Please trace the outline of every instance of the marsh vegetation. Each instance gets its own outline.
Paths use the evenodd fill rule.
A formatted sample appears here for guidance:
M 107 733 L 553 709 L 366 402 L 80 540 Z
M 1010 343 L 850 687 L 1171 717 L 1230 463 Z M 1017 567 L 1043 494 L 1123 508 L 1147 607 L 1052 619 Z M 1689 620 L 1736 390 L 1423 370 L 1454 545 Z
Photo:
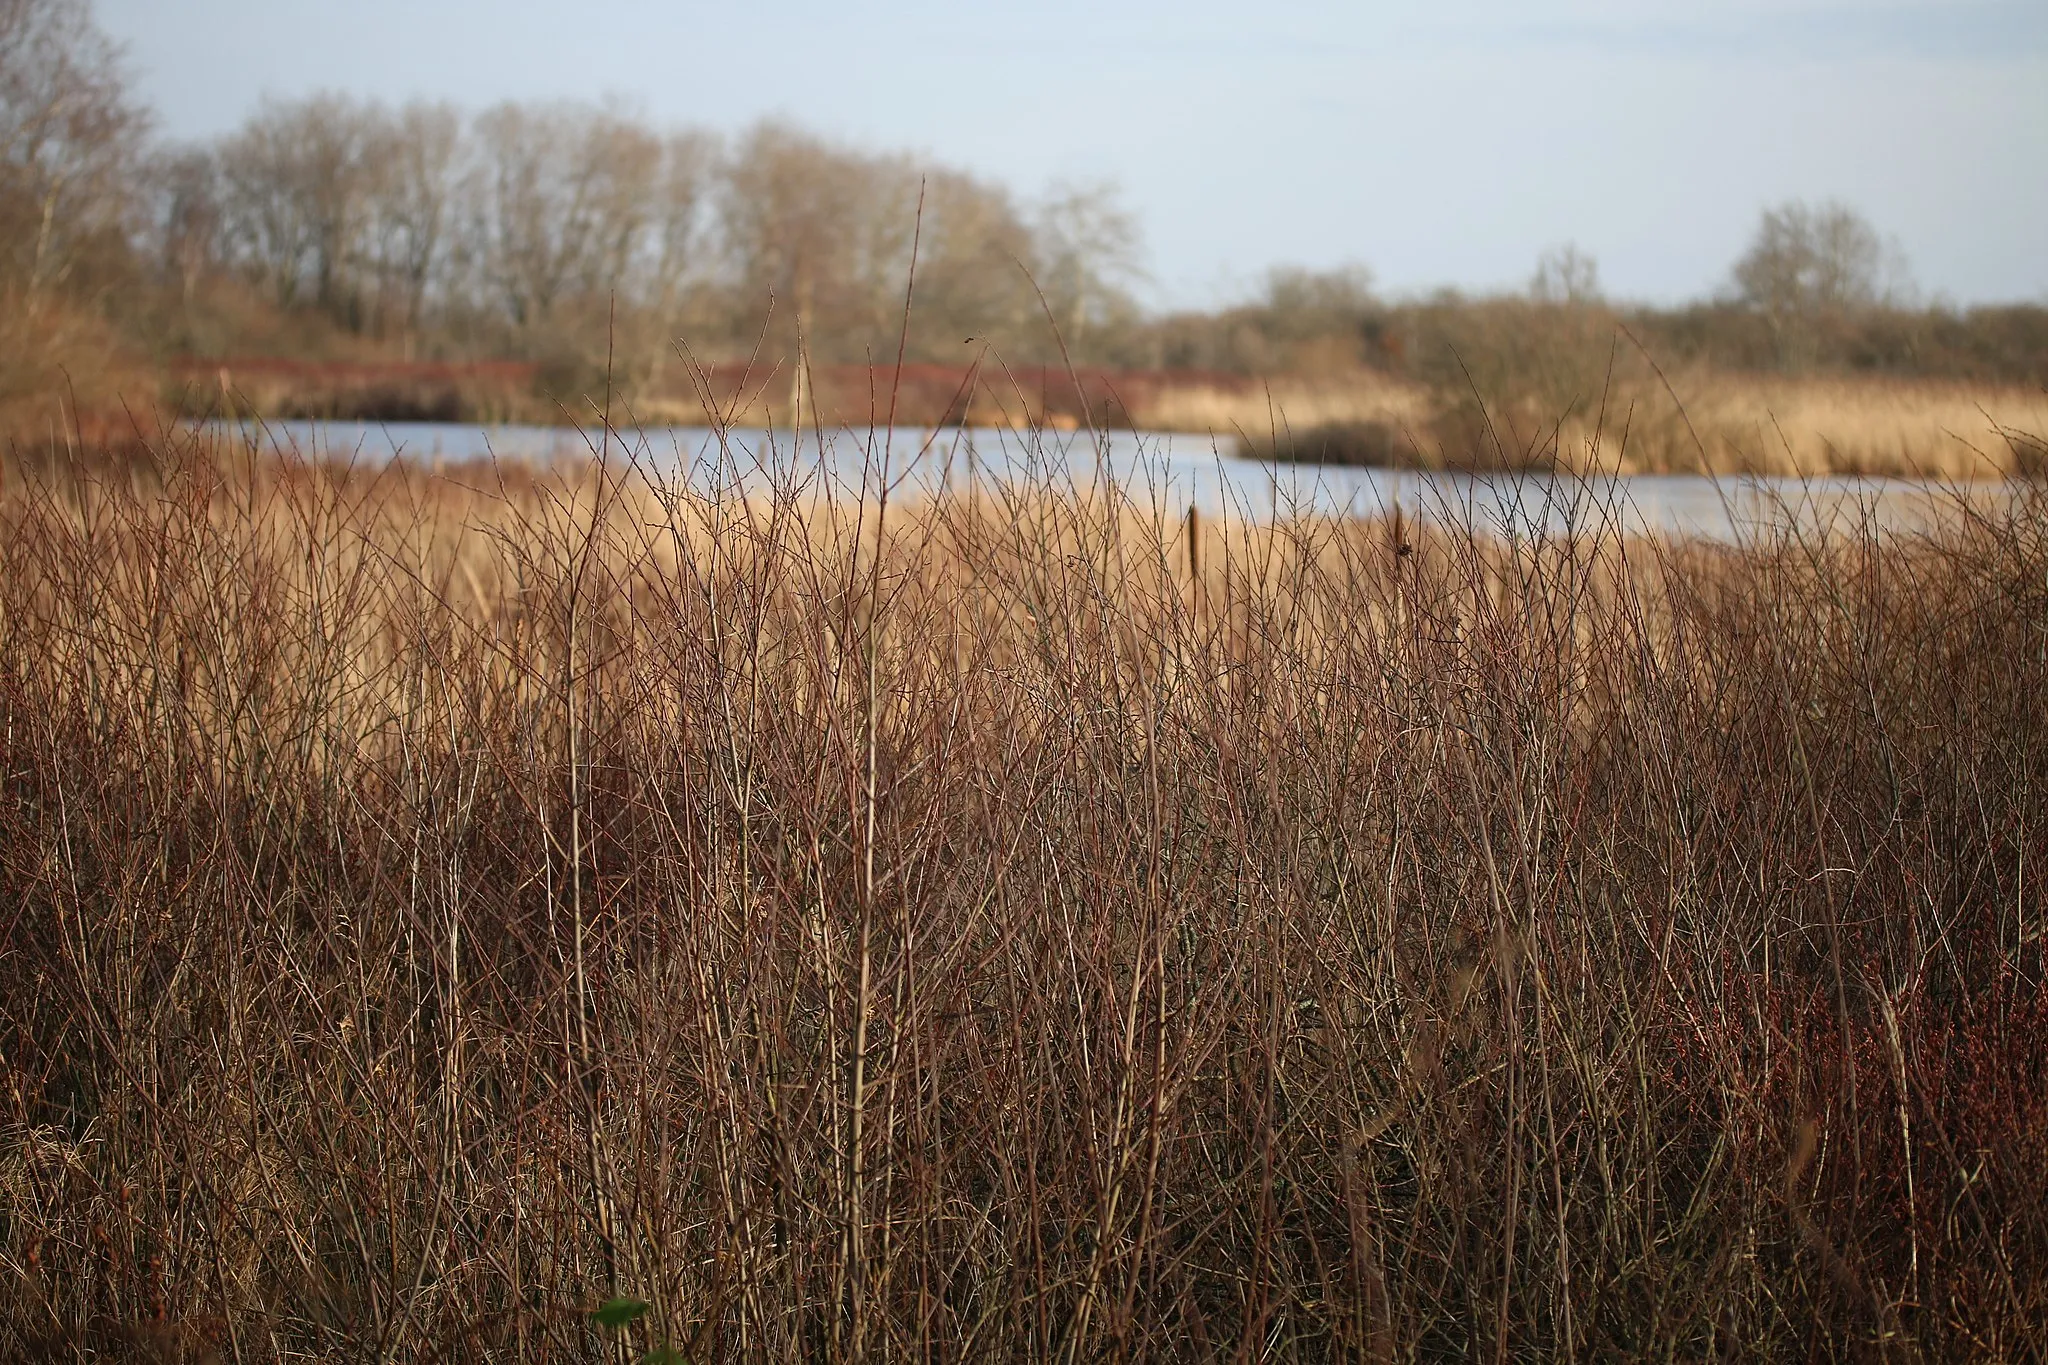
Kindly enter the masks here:
M 2048 1020 L 2042 911 L 2048 509 L 2028 495 L 1925 536 L 1785 533 L 1738 549 L 1587 533 L 1532 541 L 1372 521 L 1165 521 L 1100 485 L 904 503 L 660 488 L 617 463 L 426 472 L 268 463 L 187 441 L 131 462 L 10 468 L 0 515 L 0 1125 L 0 1352 L 188 1359 L 584 1359 L 613 1349 L 590 1309 L 622 1296 L 650 1304 L 624 1338 L 693 1358 L 2028 1358 L 2048 1345 Z
M 765 123 L 727 141 L 604 105 L 379 106 L 334 95 L 268 103 L 208 146 L 161 147 L 83 0 L 0 0 L 0 1052 L 0 1359 L 189 1361 L 1549 1359 L 2022 1360 L 2048 1355 L 2048 825 L 2048 497 L 2041 486 L 2048 310 L 1916 304 L 1870 226 L 1839 206 L 1770 209 L 1720 300 L 1661 310 L 1605 302 L 1590 257 L 1558 249 L 1514 296 L 1380 299 L 1364 271 L 1274 271 L 1242 305 L 1164 317 L 1138 308 L 1135 224 L 1100 186 L 1022 197 L 971 175 Z M 1721 542 L 1657 533 L 1612 501 L 1614 469 L 1890 472 L 1946 479 L 1940 516 L 1783 516 Z M 1570 507 L 1487 524 L 1282 500 L 1279 462 L 1333 459 L 1497 471 Z M 290 414 L 547 421 L 583 451 L 535 460 L 358 460 L 243 440 Z M 1272 461 L 1265 511 L 1150 497 L 1108 427 L 1190 431 Z M 974 425 L 1033 454 L 1002 478 L 912 479 L 907 449 Z M 701 459 L 644 460 L 648 423 L 690 425 Z

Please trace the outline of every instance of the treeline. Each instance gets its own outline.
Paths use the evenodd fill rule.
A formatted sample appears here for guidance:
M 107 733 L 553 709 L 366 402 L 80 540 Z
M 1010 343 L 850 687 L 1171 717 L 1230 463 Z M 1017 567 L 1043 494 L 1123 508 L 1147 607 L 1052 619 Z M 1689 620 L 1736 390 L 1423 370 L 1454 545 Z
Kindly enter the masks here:
M 142 257 L 173 288 L 153 333 L 175 351 L 226 351 L 251 303 L 316 324 L 339 350 L 359 340 L 403 347 L 407 354 L 487 353 L 553 361 L 618 342 L 637 363 L 653 364 L 679 335 L 717 355 L 766 341 L 826 363 L 864 360 L 896 332 L 916 251 L 915 359 L 954 359 L 970 335 L 1022 352 L 1043 344 L 1049 318 L 1076 344 L 1136 319 L 1128 283 L 1136 268 L 1136 230 L 1106 189 L 1065 189 L 1026 203 L 1001 186 L 907 155 L 862 152 L 777 121 L 759 124 L 730 141 L 704 129 L 656 127 L 618 105 L 506 103 L 471 116 L 443 104 L 387 105 L 325 94 L 295 101 L 267 100 L 230 136 L 157 157 Z
M 1362 366 L 1454 386 L 1472 377 L 1541 385 L 1567 370 L 1576 382 L 1603 365 L 1612 345 L 1640 346 L 1666 364 L 1745 372 L 1862 373 L 2048 387 L 2048 307 L 2025 304 L 1957 308 L 1917 301 L 1896 254 L 1883 251 L 1871 225 L 1845 206 L 1790 204 L 1765 211 L 1755 238 L 1714 297 L 1663 309 L 1609 299 L 1599 287 L 1597 265 L 1586 253 L 1569 246 L 1546 251 L 1523 292 L 1477 296 L 1448 288 L 1418 299 L 1390 300 L 1377 295 L 1363 267 L 1323 271 L 1283 268 L 1271 271 L 1257 297 L 1233 307 L 1165 316 L 1148 324 L 1150 348 L 1161 366 L 1239 373 L 1328 373 Z
M 855 366 L 894 361 L 914 252 L 916 287 L 905 357 L 961 367 L 994 353 L 1000 363 L 1341 379 L 1377 371 L 1455 396 L 1476 387 L 1542 408 L 1585 399 L 1624 334 L 1665 363 L 1739 371 L 1859 371 L 2035 386 L 2048 384 L 2048 310 L 2035 305 L 1960 310 L 1915 303 L 1902 260 L 1858 214 L 1838 205 L 1770 209 L 1715 298 L 1672 310 L 1609 302 L 1591 257 L 1571 246 L 1546 252 L 1524 292 L 1387 300 L 1365 270 L 1275 270 L 1252 299 L 1218 310 L 1147 315 L 1136 296 L 1144 275 L 1139 227 L 1109 186 L 1056 186 L 1037 199 L 918 155 L 863 150 L 772 120 L 735 134 L 657 126 L 624 104 L 508 103 L 476 113 L 429 101 L 396 107 L 337 94 L 265 100 L 232 133 L 198 145 L 166 145 L 85 0 L 0 0 L 0 412 L 60 391 L 106 407 L 212 358 L 364 363 L 521 361 L 536 374 L 535 397 L 586 394 L 607 375 L 630 391 L 690 396 L 677 348 L 703 360 Z
M 151 367 L 185 356 L 264 356 L 314 360 L 536 360 L 550 389 L 568 392 L 609 362 L 627 384 L 655 378 L 681 338 L 705 358 L 805 353 L 820 365 L 893 358 L 914 253 L 918 265 L 910 359 L 955 362 L 983 342 L 1020 362 L 1057 359 L 1056 335 L 1081 354 L 1121 345 L 1141 320 L 1132 293 L 1141 257 L 1136 224 L 1107 185 L 1056 185 L 1036 199 L 914 154 L 868 152 L 774 120 L 729 137 L 704 129 L 659 127 L 623 104 L 509 102 L 474 114 L 429 101 L 396 107 L 334 93 L 262 101 L 236 131 L 194 146 L 155 140 L 117 48 L 96 25 L 86 0 L 0 0 L 0 391 L 0 401 L 95 377 L 125 360 Z

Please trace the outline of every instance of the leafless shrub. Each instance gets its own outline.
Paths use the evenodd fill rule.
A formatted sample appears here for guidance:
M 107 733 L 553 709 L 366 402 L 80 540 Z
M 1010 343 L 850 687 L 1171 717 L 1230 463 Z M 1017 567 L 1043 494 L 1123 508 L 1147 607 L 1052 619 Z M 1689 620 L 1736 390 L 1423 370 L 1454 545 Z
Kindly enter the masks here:
M 677 486 L 618 465 L 617 444 L 594 432 L 592 463 L 558 470 L 315 467 L 172 439 L 149 451 L 150 478 L 8 479 L 0 537 L 0 1351 L 481 1360 L 596 1357 L 606 1340 L 589 1309 L 626 1295 L 651 1305 L 624 1333 L 702 1359 L 912 1357 L 2031 1357 L 2048 1345 L 2048 1011 L 2040 918 L 2048 516 L 2038 498 L 1957 513 L 1931 538 L 1789 532 L 1736 550 L 1587 536 L 1497 537 L 1392 523 L 1183 521 L 1058 478 L 922 504 L 821 501 L 797 482 Z

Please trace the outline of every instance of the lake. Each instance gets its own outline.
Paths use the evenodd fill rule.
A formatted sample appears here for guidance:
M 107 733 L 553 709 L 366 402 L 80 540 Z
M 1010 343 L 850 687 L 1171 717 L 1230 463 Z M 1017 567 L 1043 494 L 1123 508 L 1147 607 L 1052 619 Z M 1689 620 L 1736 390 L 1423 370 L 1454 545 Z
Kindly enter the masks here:
M 1956 509 L 1962 497 L 1979 506 L 2003 496 L 2004 484 L 1956 487 L 1892 478 L 1647 475 L 1580 477 L 1545 473 L 1479 474 L 1263 463 L 1230 455 L 1228 443 L 1196 435 L 1117 431 L 1101 433 L 962 428 L 803 432 L 801 451 L 793 449 L 788 430 L 728 429 L 723 436 L 707 427 L 657 427 L 613 433 L 607 451 L 654 476 L 705 491 L 720 487 L 765 490 L 771 483 L 796 480 L 810 493 L 852 498 L 878 490 L 885 464 L 894 498 L 973 488 L 989 494 L 1028 483 L 1087 490 L 1107 480 L 1122 487 L 1138 509 L 1177 519 L 1192 505 L 1209 515 L 1264 520 L 1304 513 L 1379 515 L 1399 508 L 1405 516 L 1513 534 L 1599 529 L 1620 520 L 1627 528 L 1733 541 L 1792 520 L 1807 526 L 1852 525 L 1865 518 L 1890 531 L 1923 527 Z M 287 421 L 263 424 L 262 445 L 307 456 L 380 462 L 397 457 L 423 464 L 485 460 L 540 462 L 591 457 L 603 443 L 600 432 L 541 426 Z

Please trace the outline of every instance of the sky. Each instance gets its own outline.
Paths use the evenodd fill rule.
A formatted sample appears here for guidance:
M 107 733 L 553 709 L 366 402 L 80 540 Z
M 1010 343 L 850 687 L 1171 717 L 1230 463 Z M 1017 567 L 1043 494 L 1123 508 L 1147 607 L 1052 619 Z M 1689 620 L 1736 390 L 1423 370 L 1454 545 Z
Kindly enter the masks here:
M 1850 204 L 1901 248 L 1924 296 L 1953 303 L 2048 300 L 2048 0 L 1439 0 L 1425 5 L 1328 0 L 1040 0 L 1028 6 L 957 0 L 718 0 L 96 0 L 101 24 L 120 39 L 167 136 L 198 139 L 234 128 L 262 96 L 333 90 L 394 101 L 425 95 L 477 109 L 504 99 L 622 98 L 654 121 L 735 131 L 764 116 L 784 116 L 849 144 L 926 154 L 1034 195 L 1059 182 L 1114 181 L 1144 229 L 1154 307 L 1207 307 L 1249 296 L 1273 265 L 1366 266 L 1387 294 L 1520 288 L 1544 247 L 1571 241 L 1596 258 L 1609 295 L 1664 304 L 1720 290 L 1765 207 L 1795 198 Z

